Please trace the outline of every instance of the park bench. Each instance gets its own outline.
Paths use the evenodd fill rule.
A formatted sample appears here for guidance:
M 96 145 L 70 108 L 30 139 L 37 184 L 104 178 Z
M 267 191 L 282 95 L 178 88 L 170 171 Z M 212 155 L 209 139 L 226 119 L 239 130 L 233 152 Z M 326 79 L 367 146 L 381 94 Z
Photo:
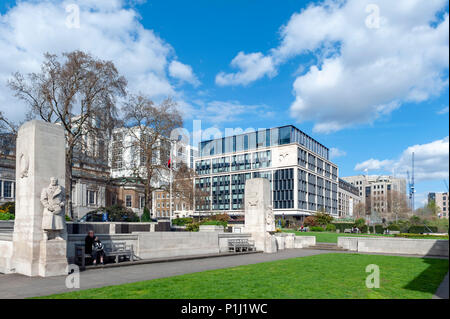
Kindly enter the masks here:
M 118 263 L 120 258 L 121 257 L 129 259 L 129 261 L 133 261 L 134 252 L 133 249 L 133 245 L 128 245 L 124 242 L 117 242 L 119 243 L 104 244 L 104 248 L 105 258 L 114 257 L 116 263 Z M 92 255 L 85 252 L 85 244 L 75 244 L 75 259 L 78 264 L 81 264 L 81 267 L 85 267 L 86 263 L 86 259 L 92 259 Z
M 229 238 L 228 243 L 229 252 L 236 252 L 253 251 L 255 250 L 255 246 L 254 241 L 246 239 L 230 239 Z
M 344 229 L 344 233 L 351 233 L 352 232 L 351 229 Z

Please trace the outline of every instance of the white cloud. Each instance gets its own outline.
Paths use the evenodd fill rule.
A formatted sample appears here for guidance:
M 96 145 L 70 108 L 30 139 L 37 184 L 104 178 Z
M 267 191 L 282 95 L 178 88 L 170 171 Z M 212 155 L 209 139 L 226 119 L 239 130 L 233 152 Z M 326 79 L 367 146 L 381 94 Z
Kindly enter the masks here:
M 337 148 L 332 147 L 330 150 L 330 158 L 332 159 L 334 158 L 346 156 L 347 153 L 344 151 Z
M 303 74 L 297 77 L 293 85 L 295 99 L 290 108 L 291 114 L 297 121 L 315 121 L 314 131 L 327 133 L 360 124 L 370 123 L 382 116 L 388 114 L 406 102 L 421 102 L 439 94 L 448 85 L 449 27 L 449 20 L 447 12 L 442 19 L 436 18 L 447 6 L 447 0 L 422 1 L 418 0 L 399 0 L 394 2 L 387 0 L 364 0 L 329 1 L 310 6 L 298 13 L 292 15 L 288 23 L 281 28 L 281 44 L 266 55 L 257 52 L 258 60 L 268 59 L 272 66 L 270 73 L 253 64 L 238 72 L 219 76 L 230 80 L 218 84 L 238 84 L 242 74 L 254 74 L 244 82 L 247 84 L 268 74 L 274 74 L 279 66 L 289 59 L 298 55 L 313 54 L 317 62 Z M 379 28 L 369 28 L 365 22 L 370 14 L 365 10 L 368 4 L 378 5 L 380 15 Z
M 174 78 L 181 80 L 181 81 L 190 83 L 195 86 L 198 86 L 200 83 L 195 74 L 194 74 L 191 66 L 184 64 L 178 61 L 175 60 L 170 63 L 169 68 L 169 75 Z
M 354 169 L 356 171 L 365 171 L 384 170 L 388 170 L 388 167 L 393 164 L 392 160 L 382 160 L 382 161 L 375 159 L 372 158 L 356 165 Z
M 243 118 L 247 118 L 250 116 L 253 118 L 260 118 L 269 117 L 273 115 L 268 106 L 264 105 L 250 105 L 242 104 L 237 101 L 220 101 L 214 100 L 209 102 L 197 101 L 196 109 L 200 107 L 200 111 L 196 111 L 197 113 L 196 118 L 215 124 L 227 123 L 231 123 L 239 121 L 243 121 Z
M 79 0 L 61 1 L 52 0 L 39 2 L 23 0 L 0 16 L 0 85 L 0 107 L 10 119 L 21 120 L 25 112 L 25 106 L 12 96 L 12 92 L 6 85 L 6 81 L 10 78 L 12 73 L 18 71 L 22 73 L 38 72 L 45 52 L 58 54 L 78 49 L 86 51 L 99 58 L 113 61 L 121 74 L 127 78 L 130 91 L 136 93 L 141 92 L 156 100 L 169 96 L 177 97 L 182 93 L 175 90 L 174 86 L 168 78 L 168 69 L 175 54 L 172 46 L 156 35 L 153 30 L 145 29 L 139 21 L 139 15 L 133 8 L 127 7 L 125 0 Z M 74 27 L 70 28 L 66 25 L 66 19 L 70 13 L 66 12 L 66 5 L 74 3 L 80 6 L 79 28 Z M 189 66 L 182 64 L 185 68 L 192 70 Z M 180 78 L 182 73 L 178 72 Z
M 449 113 L 449 107 L 447 107 L 449 106 L 445 107 L 437 112 L 437 114 L 438 114 L 440 115 Z
M 271 57 L 265 56 L 260 52 L 256 53 L 245 54 L 244 52 L 239 52 L 237 56 L 231 61 L 231 66 L 241 70 L 236 73 L 228 73 L 221 72 L 217 75 L 215 80 L 217 84 L 221 86 L 232 85 L 246 85 L 266 75 L 270 77 L 274 76 L 276 73 L 274 64 Z
M 415 179 L 418 181 L 425 180 L 448 179 L 449 175 L 449 137 L 448 137 L 425 144 L 419 144 L 408 147 L 407 149 L 403 151 L 399 158 L 395 159 L 387 159 L 383 160 L 371 159 L 357 164 L 354 169 L 356 171 L 363 171 L 367 169 L 370 171 L 395 171 L 396 176 L 397 175 L 406 177 L 408 170 L 411 174 L 412 166 L 412 154 L 414 151 L 415 167 Z

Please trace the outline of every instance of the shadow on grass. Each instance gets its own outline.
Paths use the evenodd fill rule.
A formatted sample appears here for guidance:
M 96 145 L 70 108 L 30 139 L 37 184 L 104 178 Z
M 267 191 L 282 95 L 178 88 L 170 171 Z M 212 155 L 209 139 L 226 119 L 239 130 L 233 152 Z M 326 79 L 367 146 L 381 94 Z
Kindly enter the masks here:
M 424 258 L 422 258 L 424 263 L 428 264 L 428 267 L 404 287 L 406 289 L 423 292 L 434 294 L 437 293 L 439 287 L 448 272 L 448 258 L 440 257 L 442 258 L 433 258 L 431 257 L 436 255 L 433 248 L 437 248 L 437 243 Z M 448 298 L 448 287 L 447 289 L 446 296 L 439 296 L 442 298 Z M 439 294 L 444 294 L 440 291 L 439 289 Z M 427 258 L 429 255 L 431 258 Z

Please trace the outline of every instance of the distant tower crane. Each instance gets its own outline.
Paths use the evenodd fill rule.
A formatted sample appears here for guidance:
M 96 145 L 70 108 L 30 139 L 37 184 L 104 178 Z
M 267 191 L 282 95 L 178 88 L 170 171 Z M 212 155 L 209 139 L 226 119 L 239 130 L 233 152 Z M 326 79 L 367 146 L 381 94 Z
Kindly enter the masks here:
M 409 194 L 410 203 L 412 211 L 413 212 L 414 212 L 415 198 L 415 190 L 414 171 L 414 152 L 412 152 L 412 172 L 411 177 L 410 179 L 409 171 L 407 171 L 408 182 Z

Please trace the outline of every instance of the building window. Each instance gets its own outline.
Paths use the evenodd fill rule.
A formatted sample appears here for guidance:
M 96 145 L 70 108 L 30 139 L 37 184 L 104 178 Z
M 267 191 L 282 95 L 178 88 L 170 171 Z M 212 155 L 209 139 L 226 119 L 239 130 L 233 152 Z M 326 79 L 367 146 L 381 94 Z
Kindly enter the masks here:
M 132 208 L 132 196 L 130 195 L 126 195 L 126 207 L 130 208 L 131 206 Z
M 96 200 L 97 196 L 96 195 L 96 191 L 88 190 L 87 191 L 87 202 L 88 206 L 95 206 L 96 204 Z
M 12 190 L 13 182 L 9 181 L 4 181 L 3 184 L 3 197 L 6 198 L 12 198 Z
M 145 207 L 145 196 L 140 196 L 140 209 L 144 209 Z

